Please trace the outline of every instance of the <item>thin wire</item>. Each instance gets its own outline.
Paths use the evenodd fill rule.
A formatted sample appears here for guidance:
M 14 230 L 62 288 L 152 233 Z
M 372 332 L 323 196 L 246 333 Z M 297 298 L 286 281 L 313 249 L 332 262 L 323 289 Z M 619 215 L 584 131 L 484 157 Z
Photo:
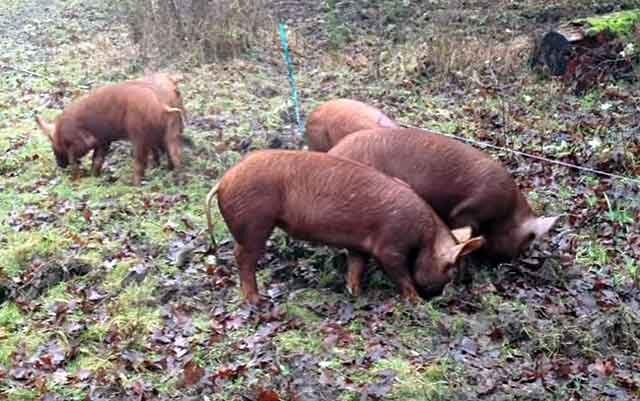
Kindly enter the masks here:
M 595 169 L 581 166 L 541 156 L 539 156 L 512 149 L 495 145 L 480 141 L 455 135 L 428 130 L 442 136 L 446 136 L 466 142 L 478 145 L 478 146 L 487 147 L 519 155 L 525 157 L 578 170 L 617 179 L 625 180 L 640 185 L 640 179 L 633 178 L 626 176 L 610 173 Z M 405 128 L 420 128 L 400 123 Z

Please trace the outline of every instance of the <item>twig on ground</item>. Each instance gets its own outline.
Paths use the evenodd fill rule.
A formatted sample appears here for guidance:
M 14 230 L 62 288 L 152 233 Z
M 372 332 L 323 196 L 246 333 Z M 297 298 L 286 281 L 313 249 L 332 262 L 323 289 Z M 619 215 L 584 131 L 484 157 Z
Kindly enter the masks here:
M 40 74 L 21 68 L 4 64 L 0 63 L 0 68 L 12 70 L 22 72 L 26 74 L 45 79 L 45 80 L 50 81 L 46 77 Z

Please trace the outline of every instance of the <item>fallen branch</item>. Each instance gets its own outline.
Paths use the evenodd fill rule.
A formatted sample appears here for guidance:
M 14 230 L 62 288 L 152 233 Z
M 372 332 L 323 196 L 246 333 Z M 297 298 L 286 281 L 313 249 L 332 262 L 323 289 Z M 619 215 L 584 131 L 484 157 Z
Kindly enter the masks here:
M 37 77 L 44 79 L 50 82 L 49 79 L 42 75 L 25 69 L 0 63 L 0 68 L 16 71 L 20 72 Z
M 3 69 L 17 71 L 29 75 L 43 79 L 49 83 L 53 85 L 58 85 L 58 83 L 41 74 L 28 70 L 22 68 L 9 65 L 0 63 L 0 69 Z M 91 89 L 91 87 L 86 85 L 75 85 L 77 88 L 87 90 Z

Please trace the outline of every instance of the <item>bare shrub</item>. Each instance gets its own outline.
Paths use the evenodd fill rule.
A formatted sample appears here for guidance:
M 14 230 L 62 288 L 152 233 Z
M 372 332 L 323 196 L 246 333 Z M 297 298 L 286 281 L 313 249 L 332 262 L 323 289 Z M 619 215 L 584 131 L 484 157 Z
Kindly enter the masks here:
M 195 63 L 209 62 L 238 56 L 264 39 L 266 32 L 273 32 L 274 24 L 268 6 L 268 0 L 121 0 L 117 6 L 126 17 L 131 33 L 132 39 L 138 46 L 144 63 L 155 63 L 179 56 L 187 55 Z
M 531 39 L 524 37 L 519 37 L 508 43 L 501 43 L 442 36 L 418 44 L 413 43 L 401 45 L 389 52 L 380 53 L 377 62 L 373 63 L 373 75 L 389 77 L 397 81 L 420 79 L 435 82 L 458 82 L 463 83 L 471 81 L 482 86 L 489 85 L 494 85 L 500 82 L 509 81 L 523 71 L 532 45 Z

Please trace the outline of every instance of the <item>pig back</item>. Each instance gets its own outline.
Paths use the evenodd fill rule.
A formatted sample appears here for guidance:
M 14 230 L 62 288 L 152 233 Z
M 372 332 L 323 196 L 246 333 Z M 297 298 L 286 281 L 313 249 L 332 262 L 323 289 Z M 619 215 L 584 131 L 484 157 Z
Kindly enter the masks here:
M 498 163 L 482 152 L 466 144 L 438 134 L 418 129 L 398 128 L 396 129 L 379 129 L 362 131 L 349 135 L 331 150 L 328 154 L 359 161 L 385 173 L 407 182 L 419 196 L 429 203 L 438 214 L 446 220 L 455 207 L 472 199 L 479 203 L 485 203 L 486 207 L 477 217 L 481 222 L 501 217 L 508 214 L 514 209 L 518 193 L 516 185 L 508 171 Z
M 296 238 L 321 242 L 331 245 L 359 248 L 368 248 L 365 243 L 372 233 L 387 230 L 395 232 L 398 238 L 417 241 L 425 227 L 434 227 L 433 215 L 423 201 L 406 185 L 364 165 L 317 152 L 265 150 L 253 152 L 226 173 L 220 183 L 218 200 L 223 216 L 240 224 L 237 217 L 270 220 Z
M 327 151 L 346 136 L 357 131 L 384 127 L 389 128 L 397 127 L 394 121 L 389 118 L 380 110 L 367 104 L 357 101 L 349 99 L 337 99 L 326 102 L 319 106 L 311 113 L 307 122 L 306 130 L 307 140 L 311 149 L 319 151 Z

